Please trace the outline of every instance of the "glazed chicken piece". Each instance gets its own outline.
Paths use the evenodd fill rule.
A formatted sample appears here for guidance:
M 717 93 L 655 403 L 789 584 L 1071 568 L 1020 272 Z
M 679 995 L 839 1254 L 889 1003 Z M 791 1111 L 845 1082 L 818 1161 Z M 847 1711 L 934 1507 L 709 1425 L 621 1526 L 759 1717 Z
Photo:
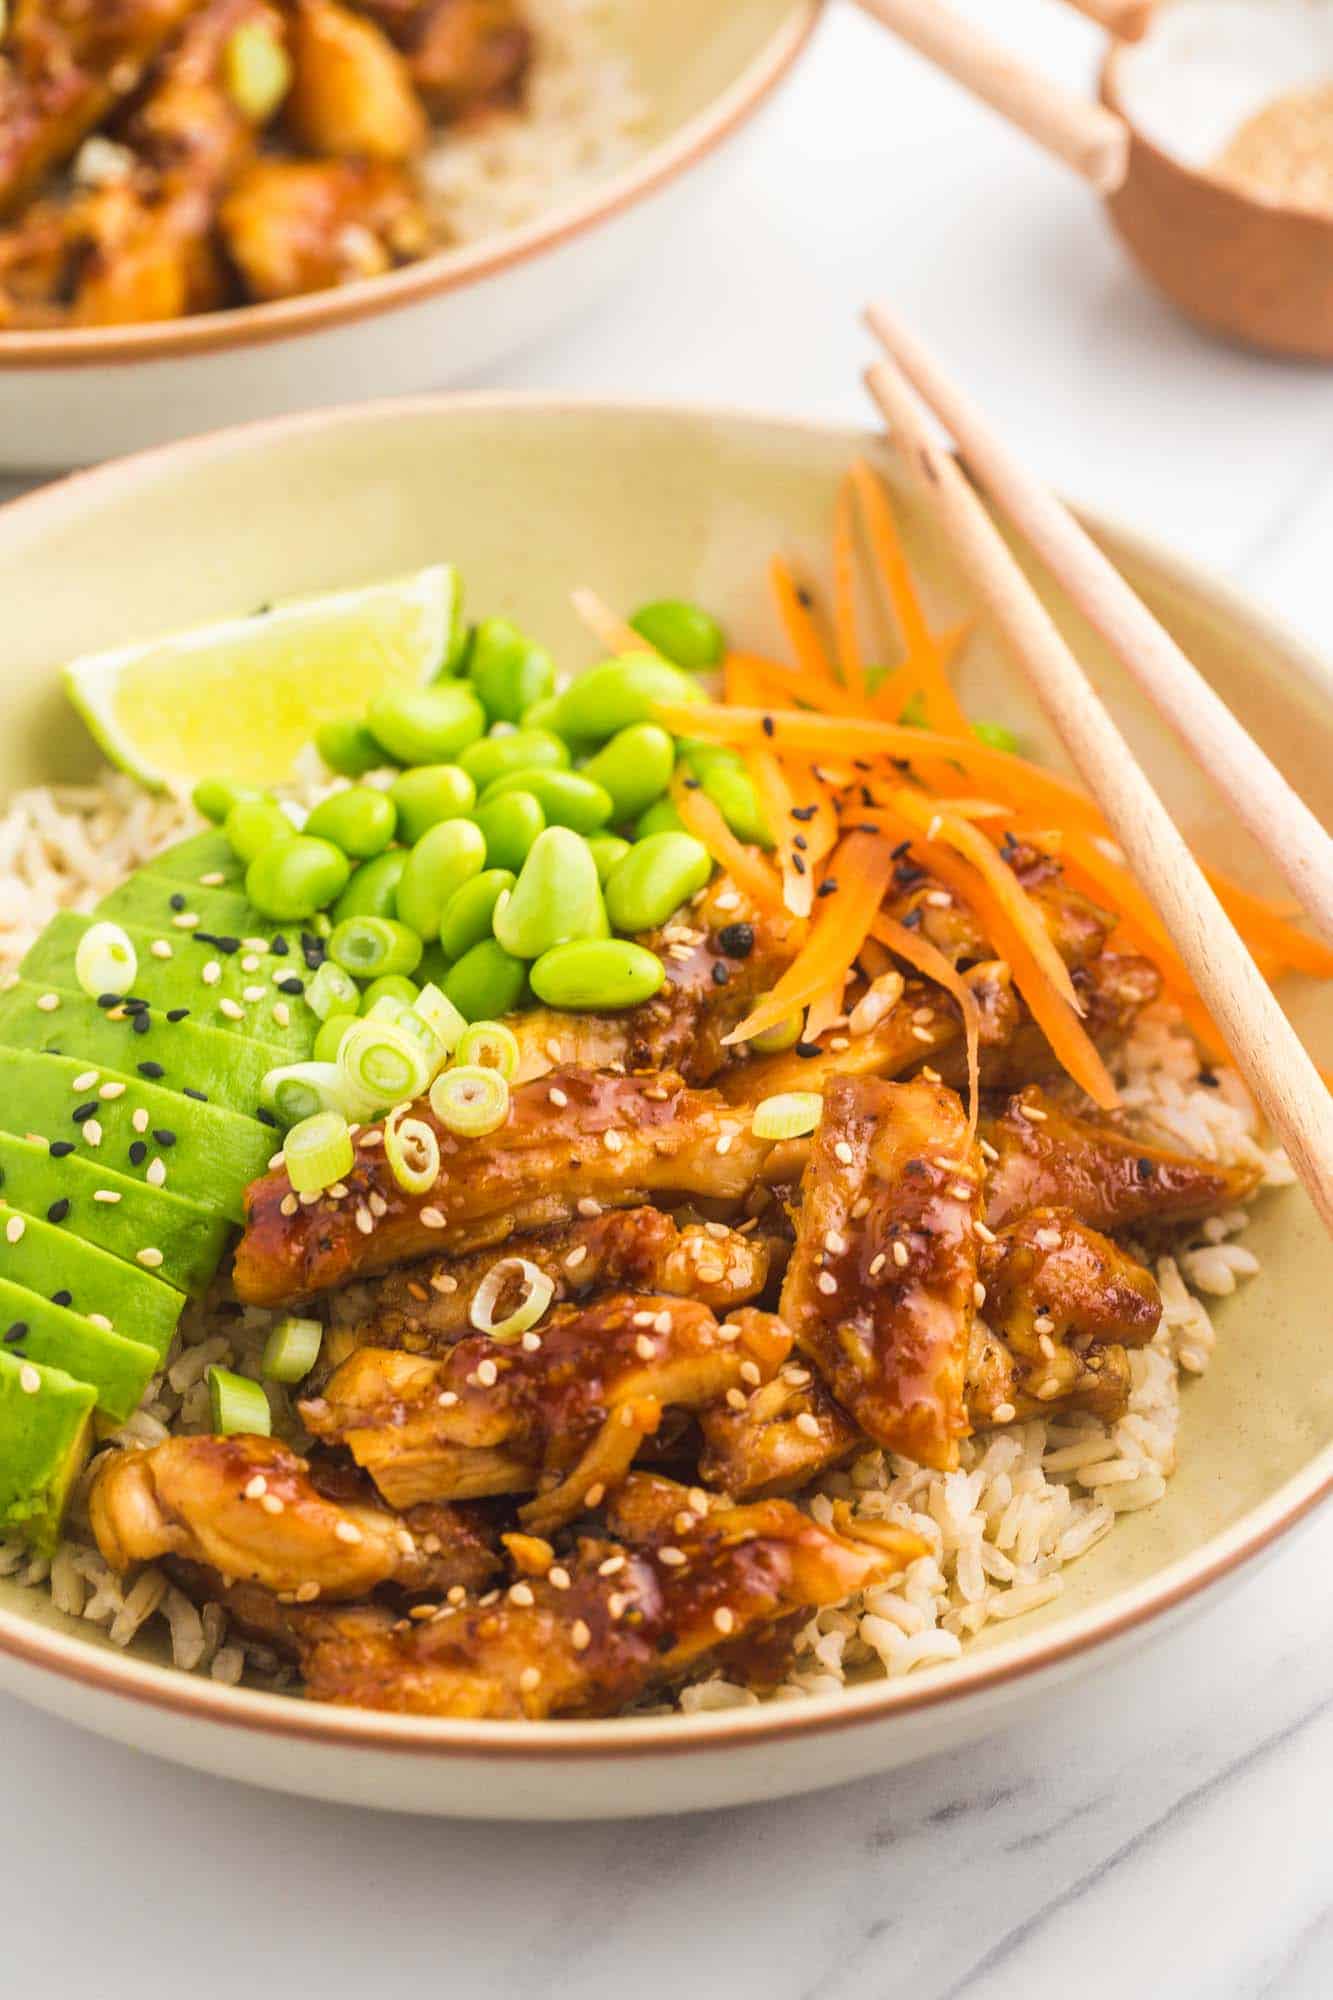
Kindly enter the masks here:
M 147 1450 L 108 1454 L 92 1488 L 89 1505 L 93 1529 L 103 1557 L 117 1571 L 170 1555 L 208 1566 L 229 1580 L 242 1579 L 298 1601 L 361 1598 L 385 1583 L 410 1593 L 476 1586 L 494 1572 L 498 1560 L 466 1513 L 429 1506 L 398 1516 L 375 1504 L 329 1496 L 320 1490 L 312 1467 L 285 1446 L 266 1437 L 177 1436 Z
M 740 1408 L 721 1403 L 702 1412 L 699 1422 L 703 1445 L 697 1470 L 704 1484 L 745 1500 L 799 1493 L 813 1481 L 870 1446 L 866 1436 L 834 1400 L 817 1374 L 797 1360 L 786 1364 L 771 1381 L 750 1392 Z
M 600 1291 L 656 1292 L 694 1299 L 720 1314 L 759 1296 L 768 1280 L 774 1243 L 715 1224 L 678 1226 L 670 1217 L 651 1206 L 605 1213 L 541 1235 L 516 1238 L 507 1243 L 501 1260 L 491 1250 L 466 1259 L 434 1259 L 389 1273 L 371 1285 L 330 1296 L 331 1325 L 320 1358 L 334 1366 L 359 1346 L 402 1347 L 415 1352 L 435 1352 L 475 1331 L 471 1316 L 478 1289 L 497 1268 L 505 1275 L 505 1286 L 491 1303 L 490 1323 L 502 1322 L 526 1291 L 525 1262 L 551 1279 L 555 1306 Z
M 293 0 L 290 45 L 294 75 L 284 109 L 287 124 L 298 146 L 316 155 L 404 164 L 424 150 L 430 130 L 405 60 L 379 26 L 332 0 Z
M 423 253 L 429 242 L 429 225 L 412 179 L 392 164 L 347 160 L 301 161 L 262 157 L 241 174 L 221 205 L 219 221 L 226 250 L 249 296 L 260 301 L 292 297 L 382 273 Z
M 987 1148 L 987 1221 L 997 1230 L 1034 1208 L 1053 1206 L 1067 1209 L 1093 1228 L 1100 1231 L 1139 1230 L 1200 1219 L 1246 1200 L 1260 1182 L 1259 1170 L 1249 1166 L 1226 1166 L 1148 1144 L 1106 1124 L 1074 1116 L 1035 1085 L 1017 1093 L 998 1116 L 982 1120 L 982 1136 Z
M 722 1326 L 705 1306 L 676 1296 L 619 1293 L 556 1309 L 518 1341 L 501 1345 L 486 1335 L 471 1335 L 435 1358 L 364 1347 L 337 1369 L 320 1396 L 302 1403 L 301 1416 L 314 1437 L 346 1447 L 391 1505 L 537 1492 L 520 1513 L 526 1527 L 542 1535 L 570 1521 L 623 1480 L 644 1438 L 655 1433 L 667 1409 L 697 1410 L 772 1377 L 790 1353 L 790 1335 L 771 1316 L 746 1309 Z
M 383 1154 L 381 1126 L 358 1133 L 356 1164 L 341 1184 L 349 1191 L 304 1206 L 293 1196 L 285 1170 L 277 1170 L 254 1182 L 247 1193 L 247 1226 L 236 1255 L 234 1280 L 239 1296 L 251 1303 L 275 1304 L 301 1298 L 433 1253 L 459 1255 L 609 1209 L 704 1199 L 734 1213 L 764 1171 L 782 1172 L 783 1148 L 753 1136 L 748 1119 L 732 1111 L 715 1092 L 687 1090 L 677 1076 L 622 1077 L 569 1068 L 513 1089 L 508 1122 L 488 1138 L 464 1139 L 440 1126 L 425 1101 L 412 1114 L 433 1126 L 440 1146 L 441 1172 L 433 1189 L 414 1197 L 401 1190 Z
M 713 1506 L 702 1516 L 692 1504 L 699 1496 L 675 1489 L 669 1526 L 657 1495 L 645 1513 L 642 1542 L 583 1539 L 574 1559 L 511 1587 L 416 1623 L 369 1610 L 293 1612 L 290 1620 L 310 1698 L 354 1706 L 422 1715 L 500 1719 L 612 1715 L 671 1688 L 692 1672 L 742 1656 L 750 1667 L 755 1642 L 766 1642 L 774 1681 L 792 1636 L 809 1612 L 893 1577 L 927 1550 L 909 1531 L 839 1517 L 837 1532 L 822 1528 L 786 1501 L 774 1500 L 748 1507 Z
M 1000 853 L 1044 918 L 1045 926 L 1063 961 L 1072 969 L 1090 964 L 1101 954 L 1117 923 L 1116 914 L 1067 884 L 1058 858 L 1021 843 L 1007 839 Z M 897 866 L 891 900 L 885 904 L 889 914 L 915 928 L 955 965 L 967 965 L 990 956 L 993 948 L 970 910 L 960 904 L 940 882 L 905 857 Z
M 362 9 L 378 21 L 408 55 L 413 82 L 436 117 L 452 121 L 471 111 L 516 102 L 532 56 L 533 37 L 524 20 L 519 0 L 361 0 Z
M 199 5 L 201 0 L 14 0 L 9 28 L 0 57 L 0 216 L 12 215 L 51 173 L 71 158 L 83 139 L 134 91 L 167 42 Z
M 1162 980 L 1157 969 L 1148 959 L 1106 952 L 1085 967 L 1073 967 L 1071 978 L 1083 1011 L 1083 1026 L 1094 1044 L 1104 1054 L 1113 1050 L 1129 1035 L 1142 1011 L 1160 997 Z M 1036 1079 L 1058 1080 L 1064 1073 L 1042 1031 L 1024 1010 L 1014 1034 L 987 1054 L 982 1067 L 983 1087 L 993 1091 L 1019 1089 Z M 938 1066 L 952 1077 L 957 1073 L 956 1059 L 945 1058 Z

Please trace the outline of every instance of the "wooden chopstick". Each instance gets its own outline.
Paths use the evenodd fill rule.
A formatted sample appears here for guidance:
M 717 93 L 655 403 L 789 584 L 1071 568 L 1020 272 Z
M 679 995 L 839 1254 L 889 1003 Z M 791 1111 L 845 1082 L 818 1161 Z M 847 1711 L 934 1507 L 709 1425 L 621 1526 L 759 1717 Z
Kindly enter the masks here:
M 1157 794 L 952 455 L 930 437 L 921 408 L 898 365 L 886 360 L 868 371 L 867 383 L 909 465 L 950 535 L 955 552 L 988 606 L 1047 715 L 1126 855 L 1129 865 L 1156 905 L 1199 992 L 1330 1233 L 1333 1229 L 1333 1099 Z
M 858 0 L 863 9 L 1026 134 L 1080 173 L 1100 193 L 1107 196 L 1122 187 L 1128 169 L 1129 135 L 1124 121 L 1102 106 L 1063 89 L 1016 59 L 1004 46 L 947 9 L 939 0 Z
M 875 304 L 866 315 L 873 332 L 958 445 L 965 466 L 1042 559 L 1196 761 L 1213 778 L 1237 817 L 1270 857 L 1326 941 L 1333 943 L 1333 838 L 1064 505 L 1012 457 L 968 398 L 944 376 L 935 360 L 885 306 Z
M 1143 37 L 1151 23 L 1157 0 L 1067 0 L 1067 4 L 1103 27 L 1117 39 L 1136 42 Z

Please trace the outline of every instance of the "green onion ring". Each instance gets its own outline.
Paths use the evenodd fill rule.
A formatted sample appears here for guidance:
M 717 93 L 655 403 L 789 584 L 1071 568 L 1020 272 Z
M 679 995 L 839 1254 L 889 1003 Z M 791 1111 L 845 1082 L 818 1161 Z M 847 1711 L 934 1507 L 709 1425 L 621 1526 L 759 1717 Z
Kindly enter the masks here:
M 212 1365 L 207 1372 L 213 1431 L 220 1435 L 246 1434 L 267 1436 L 271 1434 L 271 1413 L 265 1392 L 260 1384 L 227 1370 Z
M 435 1185 L 440 1169 L 440 1152 L 438 1140 L 432 1128 L 422 1120 L 402 1117 L 406 1107 L 400 1105 L 384 1120 L 383 1139 L 384 1152 L 398 1186 L 411 1195 L 424 1195 Z
M 468 1027 L 459 1040 L 455 1052 L 455 1059 L 458 1065 L 474 1065 L 496 1071 L 507 1080 L 514 1076 L 520 1061 L 520 1046 L 513 1032 L 502 1023 L 493 1021 L 477 1021 Z
M 818 1092 L 790 1092 L 773 1095 L 761 1101 L 755 1108 L 751 1122 L 751 1130 L 755 1136 L 764 1139 L 783 1140 L 806 1136 L 814 1132 L 822 1116 L 823 1100 Z
M 325 1111 L 301 1121 L 287 1135 L 282 1152 L 292 1189 L 298 1193 L 316 1193 L 338 1182 L 354 1165 L 354 1149 L 346 1119 L 337 1112 Z
M 554 1297 L 554 1282 L 548 1274 L 528 1259 L 512 1255 L 501 1260 L 490 1269 L 478 1287 L 471 1304 L 469 1315 L 472 1326 L 499 1344 L 512 1344 L 541 1319 Z M 501 1321 L 495 1322 L 492 1317 L 495 1306 L 505 1285 L 515 1276 L 522 1277 L 526 1288 L 520 1304 Z
M 505 1123 L 509 1112 L 510 1096 L 508 1083 L 497 1071 L 474 1065 L 463 1065 L 441 1072 L 430 1088 L 431 1107 L 440 1123 L 449 1131 L 463 1137 L 481 1137 L 493 1132 Z

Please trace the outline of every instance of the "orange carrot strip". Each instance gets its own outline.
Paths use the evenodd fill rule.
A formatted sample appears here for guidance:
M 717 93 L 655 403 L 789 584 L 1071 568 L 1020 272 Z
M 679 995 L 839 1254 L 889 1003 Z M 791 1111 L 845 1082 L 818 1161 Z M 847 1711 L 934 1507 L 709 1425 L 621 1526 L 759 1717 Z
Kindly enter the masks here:
M 1267 900 L 1245 889 L 1222 872 L 1204 862 L 1204 872 L 1223 906 L 1251 945 L 1256 940 L 1291 968 L 1321 979 L 1333 978 L 1333 950 L 1285 920 Z
M 842 975 L 822 993 L 816 996 L 807 1009 L 803 1038 L 807 1041 L 818 1041 L 844 1013 L 843 998 L 847 975 Z
M 826 680 L 747 655 L 732 655 L 739 668 L 748 671 L 754 685 L 762 691 L 762 697 L 782 707 L 799 703 L 824 713 L 855 718 L 864 714 L 864 701 L 832 680 Z
M 783 628 L 802 673 L 808 676 L 832 682 L 835 677 L 808 601 L 797 585 L 785 560 L 775 556 L 770 565 L 770 580 Z
M 783 908 L 781 886 L 778 877 L 760 850 L 740 842 L 731 831 L 718 807 L 699 789 L 692 789 L 678 779 L 672 789 L 672 797 L 684 825 L 708 850 L 714 861 L 758 907 L 773 913 Z
M 785 905 L 794 916 L 809 917 L 813 902 L 814 878 L 803 856 L 801 868 L 796 866 L 797 851 L 793 844 L 793 836 L 801 831 L 800 825 L 791 818 L 792 796 L 779 761 L 772 751 L 765 749 L 754 752 L 748 763 L 758 800 L 775 842 Z
M 865 713 L 896 722 L 916 694 L 921 691 L 921 674 L 917 664 L 910 656 L 881 681 L 867 705 Z M 948 670 L 963 650 L 975 628 L 975 619 L 968 618 L 945 630 L 933 642 L 942 668 Z
M 904 641 L 908 657 L 916 669 L 928 726 L 950 735 L 967 736 L 971 726 L 945 674 L 939 647 L 931 634 L 904 553 L 894 513 L 885 486 L 865 460 L 853 463 L 851 478 L 862 507 L 871 546 Z
M 853 490 L 847 477 L 840 482 L 835 510 L 832 551 L 834 620 L 838 657 L 844 684 L 855 695 L 864 700 L 865 690 L 864 662 L 858 638 L 856 608 L 856 557 Z
M 839 882 L 838 892 L 820 902 L 805 946 L 774 987 L 725 1040 L 729 1044 L 748 1040 L 808 1005 L 846 975 L 871 928 L 894 868 L 890 842 L 876 835 L 852 833 L 841 842 L 831 858 L 830 872 Z
M 979 1109 L 980 1074 L 979 1070 L 980 1011 L 973 992 L 951 962 L 925 938 L 893 919 L 881 914 L 871 926 L 871 937 L 886 946 L 929 980 L 945 989 L 958 1007 L 965 1030 L 969 1081 L 969 1143 L 975 1133 Z
M 801 823 L 807 843 L 806 859 L 813 868 L 831 852 L 838 838 L 838 824 L 828 784 L 809 763 L 797 760 L 783 765 L 791 795 L 793 819 L 798 812 L 806 815 Z

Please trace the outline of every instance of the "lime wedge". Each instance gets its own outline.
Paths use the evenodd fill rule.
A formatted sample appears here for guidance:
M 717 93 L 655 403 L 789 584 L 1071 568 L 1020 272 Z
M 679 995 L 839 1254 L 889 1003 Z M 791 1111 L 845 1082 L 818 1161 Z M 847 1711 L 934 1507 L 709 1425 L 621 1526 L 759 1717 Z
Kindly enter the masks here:
M 461 637 L 461 587 L 453 566 L 437 565 L 403 578 L 285 603 L 266 611 L 79 658 L 65 670 L 66 692 L 111 761 L 153 790 L 222 773 L 234 780 L 276 784 L 291 777 L 299 754 L 322 722 L 362 713 L 386 689 L 426 684 L 454 662 Z

